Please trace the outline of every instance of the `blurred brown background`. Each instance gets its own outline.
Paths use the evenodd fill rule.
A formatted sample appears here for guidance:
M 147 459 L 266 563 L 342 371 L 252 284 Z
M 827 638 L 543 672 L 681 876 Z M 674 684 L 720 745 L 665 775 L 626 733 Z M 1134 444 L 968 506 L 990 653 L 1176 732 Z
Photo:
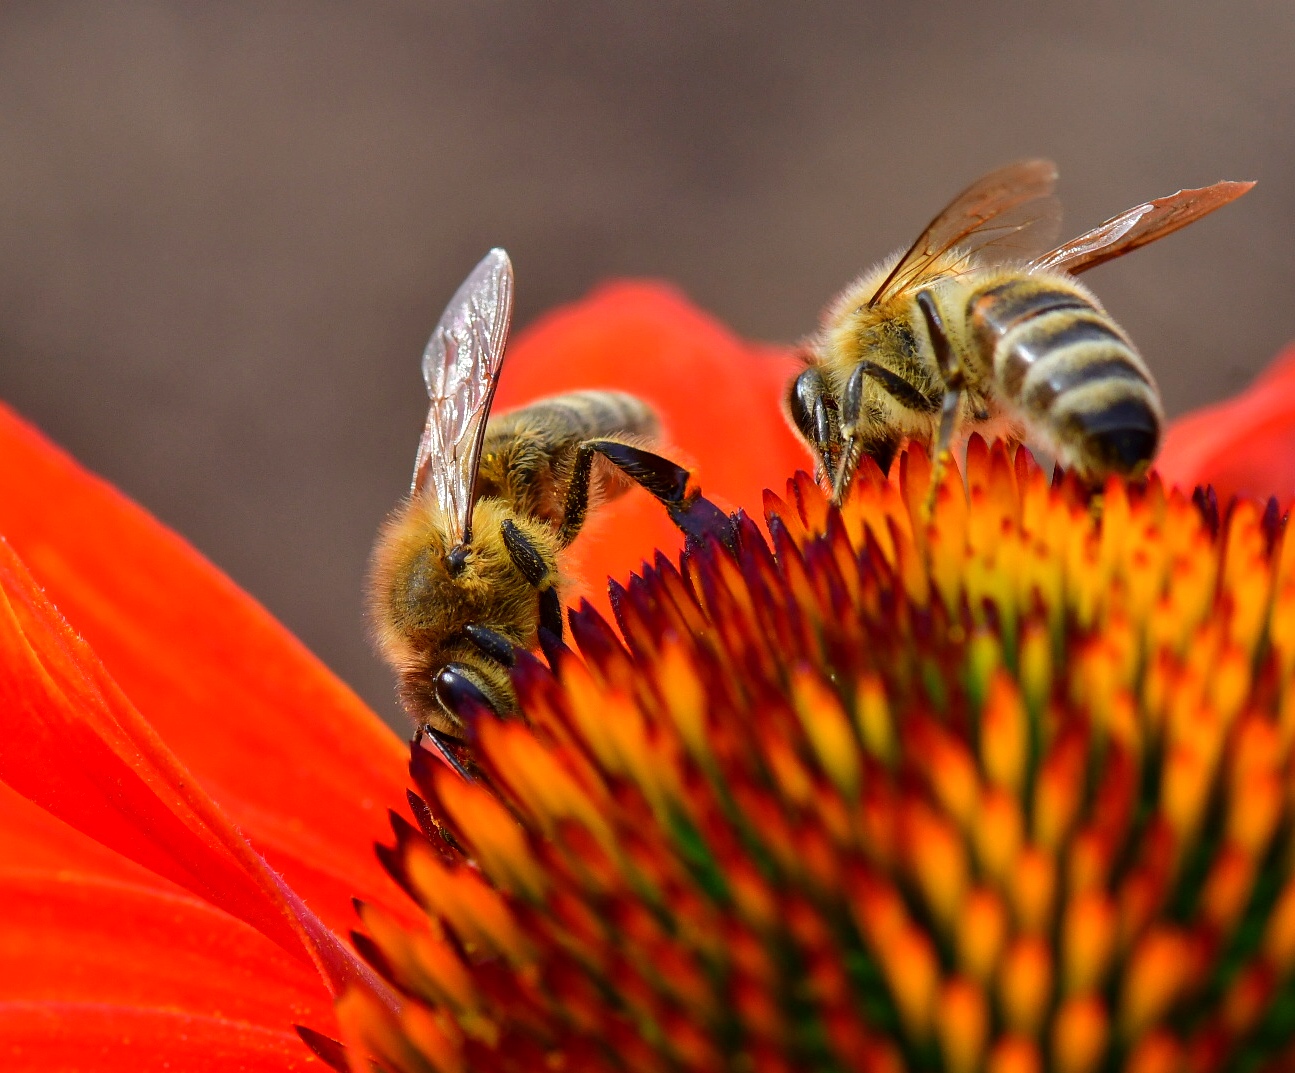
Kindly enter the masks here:
M 1291 248 L 1295 243 L 1295 15 L 1288 3 L 1055 4 L 803 2 L 797 4 L 282 2 L 93 3 L 39 0 L 0 7 L 0 395 L 194 542 L 279 615 L 385 715 L 396 718 L 389 679 L 363 642 L 359 591 L 371 533 L 405 487 L 424 410 L 417 358 L 447 296 L 486 247 L 506 244 L 519 268 L 519 324 L 610 275 L 666 275 L 746 336 L 790 340 L 805 332 L 831 293 L 869 262 L 910 240 L 947 198 L 984 170 L 1025 154 L 1058 159 L 1071 234 L 1149 197 L 1223 178 L 1258 178 L 1258 190 L 1217 216 L 1088 278 L 1147 354 L 1172 414 L 1237 391 L 1295 331 Z

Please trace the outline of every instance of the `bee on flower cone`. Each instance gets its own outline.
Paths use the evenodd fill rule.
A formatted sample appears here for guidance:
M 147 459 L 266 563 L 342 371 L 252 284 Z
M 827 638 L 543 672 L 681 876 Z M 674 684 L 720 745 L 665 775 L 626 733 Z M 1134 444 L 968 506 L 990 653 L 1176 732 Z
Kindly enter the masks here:
M 864 463 L 839 510 L 804 475 L 782 485 L 804 455 L 776 409 L 793 355 L 738 339 L 665 286 L 621 283 L 545 318 L 515 343 L 499 406 L 595 384 L 637 394 L 660 412 L 714 497 L 746 508 L 732 552 L 708 543 L 681 556 L 683 536 L 653 498 L 628 494 L 607 507 L 596 539 L 577 541 L 567 647 L 516 661 L 517 714 L 477 721 L 473 783 L 419 749 L 407 798 L 409 749 L 273 619 L 184 541 L 0 407 L 0 712 L 6 745 L 0 752 L 0 1051 L 6 1071 L 172 1069 L 277 1073 L 324 1064 L 361 1071 L 535 1069 L 1283 1070 L 1292 1066 L 1291 701 L 1294 546 L 1285 513 L 1295 480 L 1277 446 L 1295 425 L 1289 358 L 1180 447 L 1171 428 L 1160 464 L 1174 481 L 1106 485 L 1100 518 L 1081 487 L 1046 480 L 1025 454 L 972 441 L 964 476 L 938 479 L 931 525 L 920 522 L 930 471 L 921 452 L 898 457 L 888 480 Z M 678 402 L 681 375 L 716 402 L 703 418 Z M 768 448 L 758 459 L 731 446 L 754 439 Z
M 401 823 L 384 858 L 428 918 L 415 932 L 366 907 L 361 950 L 408 1004 L 395 1015 L 354 991 L 338 1006 L 348 1043 L 391 1071 L 577 1069 L 1101 1070 L 1213 1069 L 1280 1059 L 1295 1030 L 1295 881 L 1290 854 L 1292 683 L 1295 672 L 1295 545 L 1276 510 L 1240 502 L 1221 516 L 1212 500 L 1110 480 L 1099 520 L 1073 478 L 1052 486 L 1027 453 L 972 440 L 966 470 L 940 479 L 933 522 L 919 525 L 931 467 L 923 453 L 909 450 L 889 481 L 867 462 L 841 510 L 803 473 L 766 501 L 766 532 L 744 518 L 734 555 L 713 542 L 674 562 L 663 556 L 611 592 L 615 628 L 587 605 L 569 615 L 575 648 L 518 663 L 521 718 L 481 723 L 475 784 L 414 750 L 417 828 Z

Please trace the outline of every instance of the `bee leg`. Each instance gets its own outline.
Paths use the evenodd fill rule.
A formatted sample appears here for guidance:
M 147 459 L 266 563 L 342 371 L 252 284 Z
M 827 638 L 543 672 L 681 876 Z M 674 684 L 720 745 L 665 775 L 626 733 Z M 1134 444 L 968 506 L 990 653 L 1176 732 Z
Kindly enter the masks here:
M 466 781 L 472 783 L 475 779 L 468 766 L 459 755 L 461 744 L 454 739 L 430 727 L 421 727 L 415 735 L 414 744 L 434 754 Z
M 565 507 L 563 524 L 558 533 L 559 544 L 566 546 L 576 537 L 587 515 L 590 471 L 594 454 L 600 454 L 661 502 L 672 520 L 690 540 L 700 541 L 711 534 L 727 546 L 732 546 L 735 536 L 732 520 L 702 495 L 691 479 L 691 472 L 666 458 L 646 450 L 610 440 L 590 440 L 581 443 L 578 449 Z
M 847 493 L 861 458 L 867 454 L 883 473 L 887 472 L 899 446 L 900 438 L 888 429 L 876 408 L 880 403 L 879 392 L 892 398 L 908 410 L 923 413 L 935 412 L 939 404 L 897 373 L 872 361 L 864 360 L 856 366 L 845 387 L 840 408 L 840 438 L 843 444 L 841 458 L 833 475 L 832 488 L 833 502 L 839 504 Z
M 965 374 L 960 362 L 954 353 L 937 307 L 929 291 L 923 290 L 917 294 L 916 301 L 924 317 L 940 373 L 946 388 L 941 408 L 941 418 L 932 460 L 932 471 L 924 509 L 928 519 L 933 513 L 935 498 L 944 467 L 949 463 L 950 448 L 965 385 Z
M 528 582 L 538 589 L 548 580 L 550 571 L 541 553 L 521 529 L 509 519 L 504 519 L 501 524 L 501 535 L 511 559 Z
M 837 405 L 819 368 L 812 366 L 807 368 L 793 380 L 787 396 L 787 406 L 792 422 L 815 455 L 817 480 L 829 479 L 836 471 L 841 449 L 841 440 Z
M 540 627 L 549 629 L 560 641 L 563 631 L 563 615 L 559 596 L 552 582 L 551 572 L 539 551 L 521 529 L 510 520 L 506 519 L 501 523 L 501 531 L 505 545 L 513 562 L 529 583 L 540 591 Z
M 501 634 L 487 627 L 470 624 L 463 629 L 469 641 L 485 655 L 506 667 L 512 667 L 515 662 L 515 653 L 513 643 Z
M 540 594 L 540 628 L 548 630 L 560 642 L 563 637 L 563 627 L 564 617 L 560 599 L 556 588 L 550 586 Z

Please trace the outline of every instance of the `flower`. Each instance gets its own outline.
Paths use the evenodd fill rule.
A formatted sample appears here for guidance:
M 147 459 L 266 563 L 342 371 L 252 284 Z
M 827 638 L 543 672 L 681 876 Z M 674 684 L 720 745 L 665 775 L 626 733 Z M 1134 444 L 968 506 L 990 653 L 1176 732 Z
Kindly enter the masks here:
M 524 663 L 518 675 L 524 721 L 478 717 L 476 784 L 414 755 L 422 834 L 407 829 L 391 857 L 393 873 L 427 915 L 412 931 L 364 906 L 370 961 L 409 1002 L 398 1016 L 353 991 L 340 1007 L 346 1038 L 389 1070 L 653 1069 L 1068 1070 L 1251 1067 L 1282 1050 L 1295 1060 L 1295 873 L 1290 850 L 1295 722 L 1295 534 L 1247 501 L 1225 516 L 1154 479 L 1138 490 L 1111 480 L 1097 510 L 1073 480 L 1052 485 L 1027 454 L 972 440 L 966 474 L 945 473 L 930 526 L 923 521 L 930 470 L 921 451 L 909 450 L 891 481 L 872 468 L 839 513 L 803 473 L 765 503 L 768 537 L 743 518 L 732 553 L 717 542 L 656 563 L 612 590 L 617 631 L 587 604 L 570 617 L 575 648 Z
M 278 625 L 180 540 L 0 410 L 0 840 L 0 1049 L 7 1069 L 298 1069 L 317 1054 L 337 1067 L 369 1050 L 389 1069 L 717 1067 L 739 1054 L 751 1068 L 1088 1068 L 1110 1050 L 1137 1070 L 1272 1055 L 1289 1041 L 1295 902 L 1289 880 L 1292 548 L 1277 510 L 1110 484 L 1098 512 L 1071 482 L 1051 487 L 1027 456 L 972 442 L 968 497 L 946 473 L 930 529 L 920 523 L 928 467 L 910 452 L 889 481 L 870 471 L 838 514 L 802 474 L 780 495 L 755 493 L 803 461 L 776 408 L 789 356 L 740 344 L 665 288 L 619 284 L 517 339 L 500 402 L 591 382 L 599 353 L 663 375 L 655 385 L 607 381 L 653 397 L 708 492 L 746 509 L 733 546 L 657 554 L 632 577 L 643 534 L 628 497 L 609 508 L 601 554 L 586 561 L 586 581 L 613 574 L 612 599 L 573 610 L 570 647 L 517 671 L 528 722 L 476 721 L 482 780 L 465 784 L 415 749 L 409 799 L 405 748 Z M 734 456 L 758 427 L 769 452 Z M 689 424 L 695 392 L 707 396 L 705 425 Z
M 1288 348 L 1245 392 L 1231 400 L 1196 411 L 1171 425 L 1157 467 L 1165 481 L 1184 487 L 1212 484 L 1221 500 L 1234 495 L 1264 498 L 1273 494 L 1285 499 L 1295 493 L 1295 348 Z

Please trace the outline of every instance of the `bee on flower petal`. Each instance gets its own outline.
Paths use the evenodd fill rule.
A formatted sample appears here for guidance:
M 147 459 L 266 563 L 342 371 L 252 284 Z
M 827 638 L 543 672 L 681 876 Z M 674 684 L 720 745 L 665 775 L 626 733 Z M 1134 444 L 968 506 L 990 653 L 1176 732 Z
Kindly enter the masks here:
M 423 371 L 431 404 L 416 458 L 410 496 L 388 518 L 375 544 L 370 569 L 369 610 L 381 654 L 398 674 L 400 700 L 422 734 L 456 767 L 454 743 L 465 735 L 460 710 L 469 702 L 503 715 L 517 704 L 509 674 L 517 647 L 534 648 L 541 627 L 560 640 L 563 632 L 561 556 L 580 531 L 591 509 L 638 484 L 657 497 L 683 532 L 694 537 L 723 532 L 729 520 L 701 496 L 688 470 L 647 449 L 661 432 L 657 416 L 644 401 L 617 391 L 584 391 L 544 398 L 511 413 L 490 417 L 511 317 L 514 274 L 506 252 L 496 248 L 481 261 L 453 296 L 424 352 Z
M 1093 484 L 1110 475 L 1139 476 L 1149 468 L 1160 443 L 1163 415 L 1158 389 L 1137 348 L 1076 275 L 1169 234 L 1243 195 L 1252 182 L 1222 182 L 1145 202 L 1048 252 L 1060 211 L 1053 195 L 1057 168 L 1048 160 L 1025 160 L 987 174 L 956 197 L 903 254 L 887 259 L 847 287 L 828 309 L 819 332 L 808 343 L 805 368 L 791 383 L 786 400 L 791 422 L 815 455 L 817 469 L 838 504 L 848 491 L 862 456 L 872 457 L 884 472 L 905 439 L 933 445 L 937 466 L 947 454 L 956 431 L 979 430 L 1037 441 L 1066 467 Z

